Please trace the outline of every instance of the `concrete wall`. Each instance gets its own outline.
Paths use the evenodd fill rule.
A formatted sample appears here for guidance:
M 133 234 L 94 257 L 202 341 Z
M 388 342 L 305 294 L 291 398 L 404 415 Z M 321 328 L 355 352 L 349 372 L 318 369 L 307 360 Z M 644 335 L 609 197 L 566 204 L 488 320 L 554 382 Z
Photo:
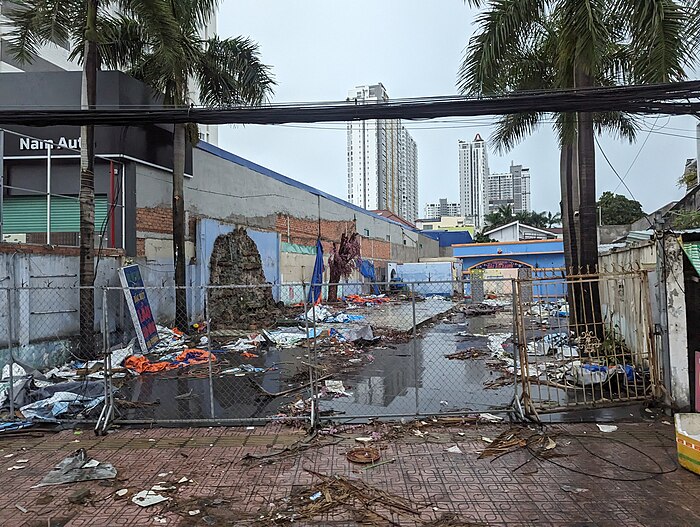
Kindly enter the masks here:
M 598 227 L 598 240 L 599 244 L 609 244 L 629 233 L 631 229 L 631 225 L 605 225 Z M 645 228 L 641 230 L 644 230 L 649 227 L 647 223 Z
M 682 249 L 673 236 L 669 234 L 666 238 L 665 274 L 660 281 L 658 271 L 662 267 L 657 260 L 657 246 L 655 242 L 608 251 L 599 256 L 599 266 L 604 272 L 619 269 L 641 268 L 648 271 L 649 298 L 651 305 L 651 322 L 665 333 L 655 338 L 657 367 L 662 370 L 664 383 L 669 391 L 669 401 L 676 409 L 684 409 L 690 406 L 690 383 L 688 351 L 688 331 L 686 301 L 683 285 L 684 281 Z M 610 302 L 618 303 L 618 322 L 621 315 L 634 316 L 637 300 L 618 294 L 616 299 L 610 298 Z M 627 334 L 626 338 L 633 342 L 644 336 L 634 334 L 633 327 L 623 322 L 622 327 Z

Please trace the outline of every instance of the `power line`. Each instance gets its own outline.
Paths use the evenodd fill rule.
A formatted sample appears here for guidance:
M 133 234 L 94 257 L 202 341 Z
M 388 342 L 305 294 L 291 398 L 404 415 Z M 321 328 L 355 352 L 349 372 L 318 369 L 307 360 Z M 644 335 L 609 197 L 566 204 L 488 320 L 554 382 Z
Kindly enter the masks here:
M 353 101 L 326 103 L 309 103 L 300 105 L 274 104 L 258 107 L 159 109 L 91 109 L 87 110 L 65 109 L 0 109 L 0 124 L 36 126 L 69 125 L 129 125 L 186 123 L 213 124 L 272 124 L 330 122 L 382 119 L 430 119 L 453 116 L 460 117 L 530 113 L 586 112 L 593 113 L 613 110 L 630 113 L 682 115 L 700 113 L 700 81 L 651 85 L 606 87 L 528 92 L 480 98 L 459 96 L 427 97 L 370 104 L 358 104 Z

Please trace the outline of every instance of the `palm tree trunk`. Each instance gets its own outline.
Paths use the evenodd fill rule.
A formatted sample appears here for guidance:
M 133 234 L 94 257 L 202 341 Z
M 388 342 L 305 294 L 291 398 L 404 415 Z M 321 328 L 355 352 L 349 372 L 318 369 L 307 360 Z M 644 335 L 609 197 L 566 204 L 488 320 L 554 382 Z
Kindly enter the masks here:
M 187 331 L 188 325 L 186 278 L 185 245 L 185 225 L 184 192 L 185 138 L 185 124 L 175 124 L 173 142 L 173 188 L 172 201 L 173 223 L 173 245 L 175 268 L 175 284 L 176 288 L 175 295 L 175 326 L 182 331 Z
M 591 113 L 580 112 L 577 119 L 578 171 L 579 190 L 578 239 L 579 262 L 583 272 L 590 274 L 597 273 L 598 261 L 598 245 L 596 211 L 595 150 L 593 121 Z M 583 287 L 582 298 L 584 323 L 587 331 L 600 336 L 601 311 L 598 284 L 596 280 L 589 280 Z M 577 81 L 577 86 L 588 87 L 593 85 L 591 77 L 579 68 L 576 73 Z
M 94 282 L 95 278 L 94 257 L 94 125 L 81 126 L 81 163 L 79 205 L 80 209 L 80 261 L 79 265 L 80 295 L 80 343 L 79 354 L 82 359 L 91 359 L 96 358 L 94 331 Z M 81 100 L 81 108 L 93 109 L 96 105 L 97 60 L 96 33 L 97 0 L 88 0 L 87 5 L 86 35 Z

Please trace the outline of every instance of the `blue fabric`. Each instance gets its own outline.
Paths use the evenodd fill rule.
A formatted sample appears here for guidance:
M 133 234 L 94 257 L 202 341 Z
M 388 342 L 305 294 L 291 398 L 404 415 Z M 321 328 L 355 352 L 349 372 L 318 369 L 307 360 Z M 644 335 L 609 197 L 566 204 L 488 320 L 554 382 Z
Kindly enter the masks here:
M 380 292 L 378 287 L 376 284 L 376 277 L 375 268 L 373 262 L 368 260 L 361 260 L 359 267 L 360 274 L 364 277 L 370 279 L 372 282 L 372 288 L 375 295 L 378 295 Z
M 311 282 L 311 286 L 308 297 L 308 303 L 314 305 L 321 300 L 322 289 L 321 285 L 323 280 L 324 263 L 323 262 L 323 247 L 319 238 L 316 245 L 316 257 Z

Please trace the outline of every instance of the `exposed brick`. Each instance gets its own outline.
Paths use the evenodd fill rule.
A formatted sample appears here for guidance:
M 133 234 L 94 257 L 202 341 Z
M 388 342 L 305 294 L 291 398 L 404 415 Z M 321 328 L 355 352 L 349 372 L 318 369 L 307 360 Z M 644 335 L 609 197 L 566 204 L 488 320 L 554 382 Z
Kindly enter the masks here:
M 63 246 L 54 246 L 33 244 L 21 243 L 6 243 L 2 242 L 0 245 L 0 253 L 14 253 L 27 254 L 50 255 L 79 256 L 80 252 L 79 247 Z M 120 256 L 124 255 L 124 249 L 106 248 L 102 247 L 101 256 Z M 93 253 L 96 255 L 98 251 L 96 248 Z
M 137 238 L 136 241 L 136 255 L 137 257 L 141 257 L 145 256 L 146 252 L 145 251 L 145 241 L 147 241 L 143 238 Z
M 160 207 L 152 208 L 137 208 L 136 213 L 136 227 L 138 231 L 160 233 L 172 233 L 172 209 Z

